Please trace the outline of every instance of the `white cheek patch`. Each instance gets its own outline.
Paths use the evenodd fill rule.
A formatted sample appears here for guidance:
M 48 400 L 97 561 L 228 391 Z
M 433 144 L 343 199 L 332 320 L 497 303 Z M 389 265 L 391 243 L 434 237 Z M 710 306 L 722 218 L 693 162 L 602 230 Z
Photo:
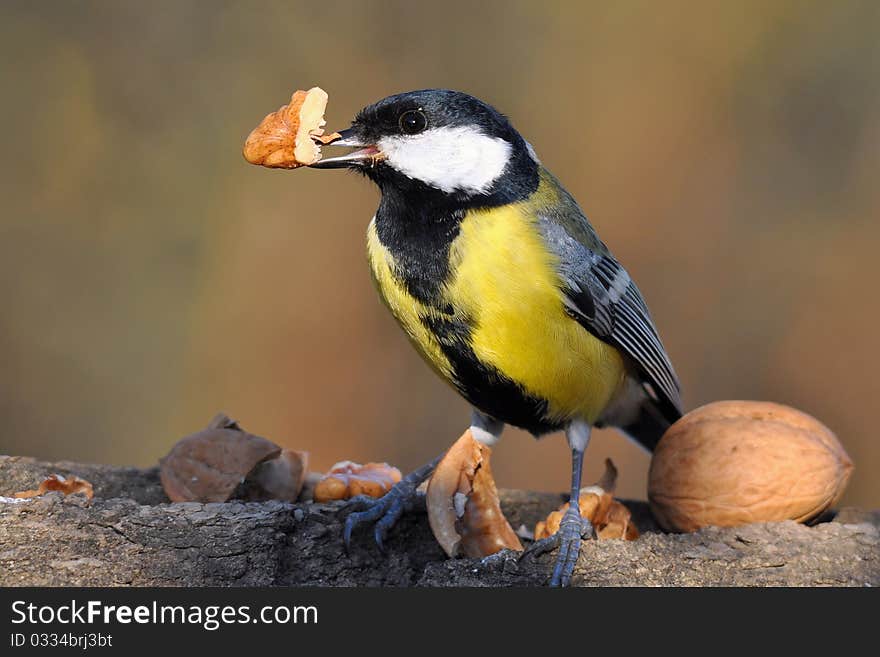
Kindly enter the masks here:
M 503 139 L 488 136 L 471 127 L 442 127 L 429 129 L 418 135 L 385 137 L 379 140 L 377 145 L 384 155 L 386 163 L 407 177 L 421 181 L 430 186 L 448 193 L 459 191 L 476 194 L 486 192 L 505 169 L 509 161 L 512 149 L 511 144 Z

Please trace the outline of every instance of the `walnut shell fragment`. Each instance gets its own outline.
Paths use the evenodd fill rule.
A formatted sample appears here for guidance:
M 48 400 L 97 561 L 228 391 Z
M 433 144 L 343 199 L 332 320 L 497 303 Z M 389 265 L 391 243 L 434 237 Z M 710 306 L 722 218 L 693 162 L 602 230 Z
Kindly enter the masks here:
M 640 534 L 638 529 L 632 521 L 631 513 L 627 507 L 617 500 L 613 500 L 609 507 L 605 516 L 596 528 L 597 536 L 600 540 L 612 539 L 623 539 L 629 541 L 633 541 L 637 539 Z
M 324 476 L 322 473 L 316 472 L 306 472 L 304 479 L 303 485 L 298 498 L 298 502 L 307 502 L 314 501 L 314 492 L 317 485 Z
M 202 502 L 222 502 L 227 500 L 255 467 L 262 462 L 277 457 L 281 452 L 281 448 L 266 439 L 246 432 L 233 420 L 220 413 L 211 422 L 207 428 L 184 438 L 177 442 L 166 456 L 160 460 L 160 478 L 165 492 L 173 502 L 197 501 Z
M 449 450 L 438 465 L 428 484 L 426 501 L 430 526 L 436 539 L 449 557 L 455 557 L 461 553 L 469 557 L 485 557 L 506 548 L 520 551 L 524 548 L 501 511 L 498 493 L 490 467 L 491 448 L 478 442 L 468 429 Z
M 234 493 L 234 498 L 252 501 L 272 499 L 293 502 L 297 501 L 303 488 L 306 479 L 309 459 L 309 452 L 283 449 L 278 456 L 258 463 L 248 475 L 243 483 Z
M 401 474 L 398 469 L 386 463 L 369 463 L 361 465 L 350 461 L 343 461 L 334 465 L 316 484 L 313 493 L 313 499 L 317 502 L 325 502 L 348 499 L 361 495 L 377 498 L 381 497 L 390 490 L 392 486 L 401 480 Z
M 707 526 L 734 526 L 749 523 L 787 520 L 808 521 L 832 506 L 841 497 L 853 469 L 853 463 L 833 433 L 816 419 L 793 408 L 769 402 L 741 401 L 723 401 L 709 404 L 690 412 L 670 427 L 658 444 L 650 466 L 648 492 L 652 511 L 661 526 L 671 531 L 692 531 Z
M 605 459 L 606 469 L 601 479 L 594 485 L 580 489 L 579 506 L 581 517 L 589 519 L 596 531 L 597 536 L 600 540 L 615 539 L 636 540 L 639 536 L 638 528 L 632 523 L 630 510 L 623 504 L 613 498 L 618 472 L 611 459 Z M 570 505 L 566 503 L 557 510 L 550 513 L 544 521 L 539 521 L 536 525 L 534 534 L 536 540 L 548 537 L 557 532 L 563 517 Z
M 325 122 L 323 118 L 329 95 L 317 86 L 307 91 L 298 90 L 292 95 L 290 103 L 267 115 L 249 135 L 243 147 L 243 155 L 249 163 L 272 168 L 295 168 L 316 163 L 321 157 L 321 149 L 317 142 L 328 143 L 339 137 L 337 133 L 323 137 Z
M 30 498 L 40 496 L 52 491 L 61 491 L 64 495 L 81 494 L 90 500 L 93 498 L 93 487 L 91 483 L 76 476 L 72 475 L 66 477 L 59 474 L 51 474 L 39 484 L 38 489 L 22 491 L 14 494 L 13 498 Z

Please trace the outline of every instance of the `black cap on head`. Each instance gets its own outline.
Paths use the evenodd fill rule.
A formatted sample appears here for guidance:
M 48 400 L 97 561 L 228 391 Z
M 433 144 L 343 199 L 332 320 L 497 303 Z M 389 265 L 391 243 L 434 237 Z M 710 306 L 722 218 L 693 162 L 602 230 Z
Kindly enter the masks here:
M 375 144 L 381 137 L 397 134 L 406 134 L 399 121 L 408 112 L 422 112 L 428 120 L 426 128 L 457 127 L 477 127 L 489 136 L 502 138 L 512 143 L 522 139 L 504 115 L 491 106 L 472 96 L 462 92 L 442 89 L 429 89 L 403 93 L 387 97 L 361 110 L 352 124 L 357 134 Z

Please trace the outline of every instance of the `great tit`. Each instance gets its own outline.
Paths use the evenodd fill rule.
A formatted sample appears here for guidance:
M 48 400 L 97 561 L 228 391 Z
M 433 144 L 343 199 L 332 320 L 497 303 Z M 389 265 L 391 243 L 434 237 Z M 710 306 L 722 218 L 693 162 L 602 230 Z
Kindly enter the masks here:
M 550 585 L 568 585 L 578 556 L 581 539 L 594 535 L 589 522 L 581 519 L 578 504 L 583 456 L 593 426 L 616 426 L 650 451 L 682 411 L 679 383 L 639 289 L 624 268 L 602 242 L 576 201 L 542 164 L 532 147 L 495 108 L 467 94 L 451 90 L 430 89 L 393 95 L 363 109 L 334 143 L 357 150 L 316 162 L 315 169 L 344 168 L 361 172 L 379 187 L 382 200 L 367 230 L 368 261 L 380 296 L 425 361 L 472 405 L 471 434 L 484 443 L 495 444 L 505 423 L 526 429 L 536 437 L 563 429 L 572 453 L 570 506 L 549 546 L 560 547 Z M 359 509 L 347 517 L 344 537 L 347 545 L 355 525 L 375 520 L 374 535 L 378 546 L 441 457 L 408 476 L 380 500 L 356 500 Z

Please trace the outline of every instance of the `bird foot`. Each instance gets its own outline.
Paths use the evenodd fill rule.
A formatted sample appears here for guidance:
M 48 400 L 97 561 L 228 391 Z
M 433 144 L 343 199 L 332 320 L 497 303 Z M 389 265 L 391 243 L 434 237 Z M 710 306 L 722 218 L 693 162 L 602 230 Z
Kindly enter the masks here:
M 578 509 L 571 507 L 566 512 L 560 524 L 559 530 L 553 535 L 536 541 L 523 552 L 521 558 L 534 558 L 558 547 L 559 551 L 550 581 L 552 587 L 568 586 L 579 554 L 581 539 L 592 539 L 596 537 L 594 529 L 589 519 L 581 517 Z
M 421 482 L 416 472 L 403 479 L 395 485 L 382 498 L 374 498 L 362 495 L 350 499 L 339 512 L 348 515 L 345 521 L 343 535 L 345 547 L 349 552 L 352 533 L 355 528 L 364 523 L 374 522 L 374 540 L 380 551 L 384 552 L 384 541 L 388 532 L 397 522 L 404 512 L 412 509 L 422 494 L 417 492 L 417 488 Z

